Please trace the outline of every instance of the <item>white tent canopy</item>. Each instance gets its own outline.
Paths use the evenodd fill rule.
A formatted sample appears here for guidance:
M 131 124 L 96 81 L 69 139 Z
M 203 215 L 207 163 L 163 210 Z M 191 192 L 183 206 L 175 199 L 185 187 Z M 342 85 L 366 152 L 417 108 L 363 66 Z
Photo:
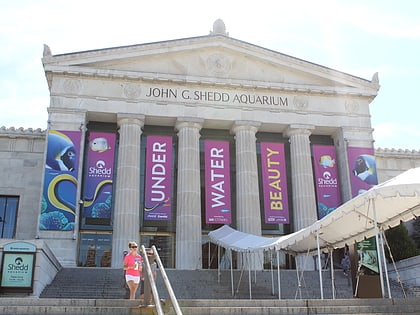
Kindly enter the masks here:
M 347 202 L 328 215 L 305 228 L 291 234 L 276 238 L 269 238 L 249 234 L 235 230 L 226 225 L 209 233 L 209 237 L 212 242 L 227 249 L 242 252 L 250 252 L 266 250 L 279 250 L 288 252 L 295 255 L 300 255 L 310 253 L 316 253 L 318 249 L 343 247 L 347 244 L 351 244 L 376 235 L 379 229 L 386 230 L 397 225 L 402 221 L 407 221 L 416 218 L 420 215 L 420 168 L 415 168 L 407 171 L 383 183 L 376 186 Z M 318 245 L 317 236 L 319 236 Z
M 379 237 L 382 232 L 397 225 L 402 221 L 408 221 L 418 217 L 420 213 L 420 168 L 416 168 L 407 171 L 386 182 L 376 186 L 347 202 L 328 215 L 305 228 L 291 234 L 276 238 L 270 238 L 253 235 L 235 230 L 226 225 L 208 234 L 211 241 L 229 250 L 249 253 L 270 250 L 285 251 L 294 255 L 317 254 L 320 280 L 321 299 L 323 299 L 323 291 L 320 254 L 322 249 L 331 249 L 343 247 L 347 244 L 352 244 L 374 236 L 380 249 L 378 260 L 382 292 L 384 297 L 384 286 L 382 272 L 382 261 L 385 257 L 382 239 Z M 280 274 L 278 265 L 279 298 L 280 300 Z M 392 298 L 388 281 L 388 297 Z M 250 297 L 251 299 L 251 287 L 249 283 Z M 388 275 L 385 269 L 387 281 Z M 233 277 L 231 274 L 233 289 Z

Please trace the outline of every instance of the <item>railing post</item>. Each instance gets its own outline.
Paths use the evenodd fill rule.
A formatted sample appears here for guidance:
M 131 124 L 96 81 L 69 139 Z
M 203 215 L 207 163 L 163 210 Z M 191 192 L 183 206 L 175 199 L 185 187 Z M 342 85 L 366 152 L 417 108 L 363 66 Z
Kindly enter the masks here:
M 158 267 L 161 272 L 163 280 L 168 292 L 170 298 L 174 309 L 176 314 L 178 315 L 182 315 L 182 312 L 180 308 L 177 300 L 173 291 L 172 287 L 168 278 L 165 270 L 158 254 L 156 247 L 153 244 L 152 248 Z M 154 283 L 154 278 L 153 281 Z
M 149 261 L 147 257 L 146 250 L 144 245 L 141 245 L 141 249 L 144 256 L 144 263 L 146 267 L 146 270 L 147 274 L 151 287 L 154 299 L 156 311 L 157 311 L 157 315 L 162 315 L 164 314 L 162 308 L 157 290 L 156 284 L 154 278 L 153 273 L 152 273 Z M 156 249 L 154 247 L 153 251 L 157 260 L 158 256 L 154 253 L 156 253 Z M 146 295 L 146 289 L 145 291 L 145 297 Z

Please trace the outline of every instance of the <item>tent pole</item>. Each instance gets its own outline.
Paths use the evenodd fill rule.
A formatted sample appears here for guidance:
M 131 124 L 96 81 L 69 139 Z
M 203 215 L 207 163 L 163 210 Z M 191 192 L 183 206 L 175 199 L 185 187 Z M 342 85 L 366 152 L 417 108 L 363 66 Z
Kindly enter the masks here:
M 232 294 L 232 298 L 234 295 L 234 285 L 233 268 L 233 262 L 232 251 L 233 250 L 229 249 L 230 258 L 231 274 L 231 278 Z
M 255 266 L 256 266 L 256 262 L 259 260 L 259 256 L 256 252 L 252 252 L 252 258 L 253 256 L 252 263 L 253 261 L 252 265 Z M 254 283 L 256 283 L 257 278 L 256 274 L 257 276 L 257 270 L 255 267 L 254 272 Z M 257 254 L 257 258 L 256 256 Z
M 274 289 L 275 291 L 274 284 L 274 278 L 273 261 L 273 252 L 274 251 L 270 250 L 270 259 L 271 275 L 272 292 L 272 296 L 274 296 L 275 292 Z
M 380 246 L 379 239 L 379 235 L 378 237 L 379 231 L 377 223 L 376 211 L 375 202 L 373 198 L 371 198 L 369 199 L 372 204 L 374 218 L 375 236 L 377 247 Z M 383 298 L 385 296 L 384 283 L 383 279 L 382 260 L 382 256 L 379 252 L 378 255 L 378 264 L 380 276 L 380 282 L 381 286 L 382 296 Z
M 217 253 L 218 269 L 218 283 L 220 283 L 220 275 L 221 271 L 220 266 L 220 246 L 218 245 L 217 249 Z
M 208 269 L 210 269 L 211 259 L 211 243 L 209 240 L 208 253 Z
M 391 249 L 390 249 L 388 241 L 387 241 L 385 233 L 383 231 L 383 235 L 384 245 L 385 243 L 389 252 L 390 256 L 394 269 L 395 272 L 397 277 L 397 280 L 400 285 L 405 298 L 407 297 L 406 294 L 405 290 L 402 283 L 399 273 L 397 269 L 397 267 L 395 263 Z
M 385 277 L 387 282 L 388 298 L 392 298 L 391 294 L 389 278 L 387 265 L 386 264 L 385 262 L 386 260 L 384 248 L 384 232 L 382 228 L 380 234 L 381 248 L 381 252 L 383 259 L 384 263 Z
M 295 295 L 295 299 L 297 294 L 299 291 L 299 295 L 300 299 L 302 298 L 301 291 L 301 281 L 299 275 L 298 264 L 296 264 L 296 271 L 298 283 L 298 287 L 297 291 Z M 295 256 L 295 260 L 296 258 L 298 256 Z
M 334 300 L 336 298 L 335 293 L 335 277 L 334 273 L 333 258 L 333 249 L 331 249 L 330 252 L 330 264 L 331 274 L 332 296 Z
M 242 280 L 243 275 L 246 267 L 244 256 L 244 252 L 240 252 L 241 258 L 241 270 L 236 291 L 237 294 L 239 292 L 240 284 Z
M 247 261 L 248 265 L 249 281 L 249 297 L 250 301 L 252 299 L 251 286 L 252 285 L 251 282 L 251 271 L 250 256 L 250 252 L 246 253 L 248 254 L 247 257 L 248 257 Z
M 318 264 L 319 274 L 320 287 L 321 299 L 324 299 L 323 288 L 322 274 L 321 257 L 320 247 L 319 238 L 319 229 L 317 229 L 316 237 L 317 243 Z
M 278 279 L 278 288 L 279 292 L 278 295 L 280 301 L 281 298 L 281 294 L 280 277 L 280 264 L 279 255 L 279 251 L 276 251 L 277 255 L 277 263 Z

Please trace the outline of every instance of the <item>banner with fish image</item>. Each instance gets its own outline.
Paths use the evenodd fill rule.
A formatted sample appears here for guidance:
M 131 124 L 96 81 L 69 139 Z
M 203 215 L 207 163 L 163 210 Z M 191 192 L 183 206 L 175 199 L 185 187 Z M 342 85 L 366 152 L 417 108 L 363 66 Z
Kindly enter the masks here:
M 207 224 L 231 224 L 231 192 L 230 169 L 230 160 L 229 141 L 204 140 L 205 186 L 206 221 Z
M 112 202 L 113 182 L 115 155 L 116 133 L 94 132 L 89 132 L 87 136 L 88 138 L 88 145 L 86 149 L 85 169 L 83 187 L 83 217 L 86 218 L 96 219 L 97 222 L 101 222 L 109 224 L 109 220 L 105 220 L 111 218 L 112 210 Z
M 263 186 L 264 204 L 265 224 L 289 224 L 288 192 L 287 189 L 287 179 L 285 158 L 284 145 L 283 143 L 260 142 L 261 159 L 262 181 Z
M 337 207 L 341 205 L 341 199 L 338 175 L 338 170 L 336 162 L 336 152 L 334 146 L 326 145 L 313 145 L 312 147 L 314 162 L 314 169 L 316 181 L 315 185 L 317 194 L 318 218 L 320 219 L 336 209 Z
M 352 193 L 352 198 L 368 190 L 379 183 L 378 182 L 376 164 L 376 160 L 374 154 L 374 148 L 368 148 L 348 147 L 347 151 L 349 164 L 350 176 L 351 189 Z
M 350 178 L 352 197 L 356 197 L 374 186 L 378 184 L 376 161 L 373 148 L 348 147 L 347 150 L 349 164 Z M 370 238 L 371 239 L 356 243 L 358 251 L 359 257 L 358 267 L 360 268 L 360 271 L 364 273 L 366 268 L 370 269 L 374 273 L 378 273 L 379 269 L 378 270 L 377 259 L 378 255 L 376 245 L 376 241 L 374 237 Z
M 44 175 L 43 193 L 41 203 L 41 212 L 39 226 L 39 230 L 50 230 L 67 231 L 74 230 L 76 208 L 77 202 L 78 169 L 79 165 L 81 133 L 80 131 L 67 131 L 49 130 L 47 134 L 47 148 Z
M 144 211 L 144 220 L 155 220 L 166 221 L 171 220 L 172 210 L 172 174 L 173 170 L 172 165 L 172 157 L 173 153 L 172 138 L 171 136 L 147 136 L 146 143 L 146 159 Z

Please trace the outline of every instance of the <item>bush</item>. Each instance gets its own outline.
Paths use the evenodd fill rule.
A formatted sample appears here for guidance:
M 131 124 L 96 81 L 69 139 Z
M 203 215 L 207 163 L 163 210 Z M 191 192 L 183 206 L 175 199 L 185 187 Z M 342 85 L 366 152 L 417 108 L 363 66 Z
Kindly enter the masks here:
M 395 261 L 403 260 L 404 259 L 419 255 L 420 251 L 417 247 L 412 238 L 409 236 L 407 228 L 401 222 L 400 225 L 385 231 L 386 238 Z M 391 261 L 390 254 L 387 247 L 385 245 L 385 251 L 388 261 Z
M 411 237 L 412 237 L 417 246 L 417 248 L 420 248 L 420 218 L 419 218 L 413 221 L 413 232 Z

